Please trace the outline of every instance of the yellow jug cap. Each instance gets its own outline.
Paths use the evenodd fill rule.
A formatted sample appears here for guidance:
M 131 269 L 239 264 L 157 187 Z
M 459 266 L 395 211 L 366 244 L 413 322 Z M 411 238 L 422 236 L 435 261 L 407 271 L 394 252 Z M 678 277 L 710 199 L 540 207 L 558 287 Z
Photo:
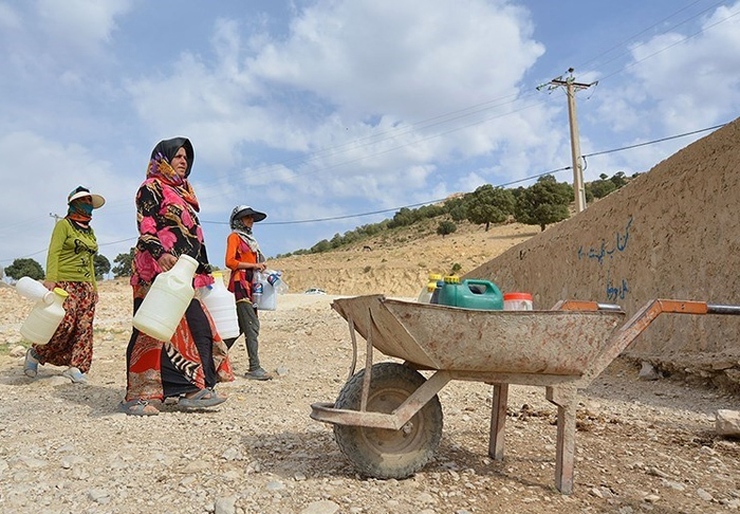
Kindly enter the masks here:
M 223 277 L 223 272 L 221 271 L 213 271 L 211 274 L 214 278 Z
M 440 280 L 442 279 L 442 275 L 437 273 L 429 273 L 428 277 L 430 281 L 433 280 Z
M 64 298 L 68 297 L 69 295 L 64 289 L 57 287 L 52 291 L 56 294 Z
M 445 283 L 460 283 L 460 281 L 459 277 L 454 275 L 449 275 L 451 276 L 445 276 L 444 279 Z

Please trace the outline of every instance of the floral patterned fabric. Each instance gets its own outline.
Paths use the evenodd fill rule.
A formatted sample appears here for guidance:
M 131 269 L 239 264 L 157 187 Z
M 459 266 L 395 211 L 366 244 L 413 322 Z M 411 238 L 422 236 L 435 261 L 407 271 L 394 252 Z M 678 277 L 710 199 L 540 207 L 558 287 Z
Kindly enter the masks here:
M 66 281 L 59 281 L 56 286 L 65 290 L 69 295 L 65 300 L 63 306 L 65 314 L 59 326 L 48 343 L 44 345 L 32 344 L 41 364 L 50 364 L 60 366 L 75 366 L 83 373 L 87 373 L 90 369 L 93 355 L 93 321 L 98 295 L 94 284 L 90 282 Z
M 162 270 L 157 261 L 165 252 L 177 257 L 186 254 L 199 262 L 193 286 L 197 288 L 213 284 L 202 232 L 197 215 L 200 206 L 187 178 L 190 172 L 194 155 L 191 143 L 183 137 L 160 142 L 153 151 L 147 171 L 147 177 L 136 194 L 137 222 L 140 235 L 134 251 L 132 284 L 135 311 L 148 292 L 155 278 Z M 214 386 L 217 381 L 230 381 L 234 378 L 227 355 L 228 350 L 218 334 L 208 313 L 198 300 L 192 300 L 171 341 L 158 341 L 134 329 L 127 353 L 128 383 L 126 400 L 142 399 L 156 400 Z M 188 169 L 184 179 L 179 176 L 169 163 L 180 148 L 185 148 L 188 158 Z

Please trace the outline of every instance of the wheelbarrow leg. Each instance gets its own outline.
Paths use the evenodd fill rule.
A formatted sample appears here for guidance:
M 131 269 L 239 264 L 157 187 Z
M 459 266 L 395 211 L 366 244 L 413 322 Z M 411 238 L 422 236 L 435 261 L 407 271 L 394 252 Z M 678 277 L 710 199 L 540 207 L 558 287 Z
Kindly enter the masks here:
M 499 461 L 504 459 L 504 435 L 508 397 L 508 389 L 509 385 L 505 383 L 497 383 L 493 385 L 492 406 L 490 427 L 489 448 L 488 453 L 490 457 Z
M 546 388 L 546 398 L 558 407 L 557 424 L 556 464 L 555 473 L 555 486 L 562 494 L 571 494 L 573 489 L 574 477 L 575 435 L 576 429 L 577 391 L 575 387 L 550 386 Z

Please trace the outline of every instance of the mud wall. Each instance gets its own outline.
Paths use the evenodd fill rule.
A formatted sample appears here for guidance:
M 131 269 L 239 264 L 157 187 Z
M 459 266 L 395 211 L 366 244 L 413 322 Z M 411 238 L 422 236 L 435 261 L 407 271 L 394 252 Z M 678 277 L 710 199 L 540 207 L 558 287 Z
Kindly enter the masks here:
M 533 292 L 535 308 L 548 309 L 560 299 L 581 299 L 621 305 L 629 316 L 653 298 L 665 298 L 740 305 L 740 123 L 739 119 L 688 146 L 616 192 L 588 206 L 586 210 L 513 248 L 469 273 L 467 277 L 488 278 L 505 291 Z M 646 329 L 622 355 L 648 361 L 663 369 L 724 379 L 740 385 L 740 316 L 709 316 L 663 314 Z

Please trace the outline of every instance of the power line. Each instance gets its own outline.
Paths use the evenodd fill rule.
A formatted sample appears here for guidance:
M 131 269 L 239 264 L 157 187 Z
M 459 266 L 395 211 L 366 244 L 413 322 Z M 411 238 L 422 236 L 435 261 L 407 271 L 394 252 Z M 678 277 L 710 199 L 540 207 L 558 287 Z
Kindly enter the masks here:
M 313 223 L 363 217 L 395 211 L 405 208 L 410 208 L 437 203 L 445 200 L 448 198 L 441 198 L 392 208 L 362 213 L 330 217 L 288 221 L 267 222 L 267 221 L 261 222 L 261 225 L 289 225 L 296 224 Z M 661 138 L 645 142 L 613 149 L 601 151 L 583 155 L 583 158 L 614 153 L 631 149 L 681 138 L 717 129 L 729 124 L 723 123 L 715 126 Z M 523 178 L 508 182 L 499 184 L 493 187 L 505 187 L 535 179 L 543 176 L 571 170 L 573 166 L 564 166 L 535 174 Z M 227 225 L 228 222 L 201 220 L 201 223 L 220 225 Z
M 686 10 L 703 1 L 704 0 L 695 0 L 695 1 L 683 7 L 646 28 L 623 40 L 597 55 L 575 66 L 580 69 L 584 68 L 588 64 L 595 61 L 601 57 L 606 55 L 617 49 L 623 47 L 630 42 Z M 726 0 L 721 0 L 708 7 L 658 33 L 663 34 L 670 30 L 674 30 L 678 27 L 698 17 L 719 5 L 724 4 Z M 630 49 L 600 63 L 600 68 L 622 56 L 627 54 L 631 51 L 644 45 L 642 42 Z
M 437 203 L 447 199 L 441 198 L 397 207 L 361 213 L 322 218 L 271 222 L 263 221 L 260 225 L 295 225 L 309 223 L 316 223 L 363 217 L 397 211 L 403 208 L 410 208 Z M 724 123 L 715 126 L 665 137 L 645 142 L 583 155 L 584 158 L 608 154 L 646 146 L 718 129 L 729 123 Z M 499 184 L 494 187 L 505 187 L 572 169 L 572 166 L 565 166 L 534 174 L 523 178 Z M 108 246 L 138 239 L 138 235 L 130 238 L 99 244 L 100 247 Z M 225 225 L 228 222 L 201 220 L 202 224 Z M 48 250 L 44 249 L 17 258 L 28 258 Z M 12 262 L 12 259 L 5 259 L 0 262 Z

